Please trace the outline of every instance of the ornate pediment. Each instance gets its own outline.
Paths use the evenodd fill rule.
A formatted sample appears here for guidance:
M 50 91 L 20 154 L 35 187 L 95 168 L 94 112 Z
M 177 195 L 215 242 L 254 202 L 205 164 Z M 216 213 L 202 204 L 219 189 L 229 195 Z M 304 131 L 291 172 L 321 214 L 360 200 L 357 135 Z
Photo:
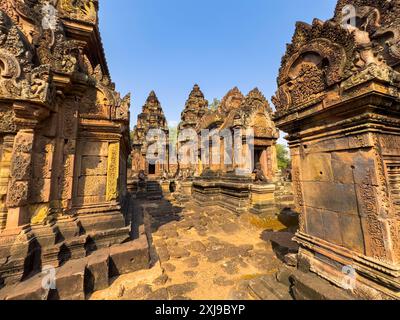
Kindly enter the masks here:
M 348 12 L 349 5 L 353 6 L 356 17 L 356 26 L 361 30 L 368 32 L 368 33 L 376 51 L 381 54 L 390 66 L 397 65 L 400 61 L 400 0 L 394 0 L 390 1 L 384 0 L 340 0 L 336 7 L 334 20 L 339 23 L 342 23 Z
M 98 0 L 60 0 L 58 4 L 58 8 L 60 11 L 62 17 L 64 18 L 86 22 L 92 24 L 96 24 L 98 19 Z
M 36 101 L 46 103 L 52 96 L 50 90 L 51 74 L 49 65 L 43 65 L 39 67 L 35 66 L 32 60 L 34 53 L 33 49 L 23 34 L 8 16 L 5 12 L 0 10 L 0 98 L 5 99 L 15 99 Z
M 127 122 L 129 122 L 129 116 L 130 112 L 129 112 L 131 101 L 131 94 L 129 93 L 121 100 L 120 98 L 118 104 L 116 107 L 115 120 L 119 120 Z
M 244 99 L 244 96 L 241 92 L 237 87 L 235 87 L 229 91 L 224 97 L 221 102 L 218 108 L 219 112 L 223 114 L 229 113 L 232 110 L 239 108 Z
M 291 43 L 287 47 L 287 51 L 283 58 L 278 79 L 278 90 L 272 100 L 276 107 L 278 117 L 307 108 L 322 102 L 326 99 L 340 96 L 344 92 L 339 90 L 343 82 L 347 81 L 345 88 L 350 84 L 347 79 L 352 78 L 354 83 L 358 82 L 367 75 L 371 75 L 373 67 L 385 69 L 395 65 L 394 61 L 397 48 L 395 44 L 397 35 L 400 31 L 397 24 L 399 20 L 394 18 L 399 6 L 399 1 L 392 1 L 390 5 L 385 1 L 347 1 L 343 0 L 338 3 L 334 19 L 325 22 L 315 19 L 312 25 L 298 23 Z M 345 11 L 355 8 L 355 19 L 346 20 L 350 11 Z M 356 7 L 344 7 L 350 4 Z
M 256 88 L 249 92 L 249 93 L 245 98 L 242 103 L 240 107 L 241 110 L 243 110 L 249 114 L 253 113 L 255 110 L 259 110 L 262 112 L 266 111 L 265 112 L 269 114 L 272 114 L 272 110 L 266 98 L 265 97 L 258 88 Z

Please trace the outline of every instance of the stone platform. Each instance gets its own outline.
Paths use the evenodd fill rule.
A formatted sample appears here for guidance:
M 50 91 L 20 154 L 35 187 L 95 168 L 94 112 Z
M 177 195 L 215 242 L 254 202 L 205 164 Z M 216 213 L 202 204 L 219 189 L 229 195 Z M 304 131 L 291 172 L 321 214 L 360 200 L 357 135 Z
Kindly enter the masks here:
M 133 199 L 131 197 L 127 204 L 126 224 L 124 222 L 124 237 L 120 242 L 116 243 L 111 240 L 107 242 L 103 241 L 99 242 L 97 238 L 92 236 L 92 242 L 88 241 L 89 233 L 76 238 L 70 245 L 75 245 L 74 250 L 70 250 L 63 241 L 57 244 L 55 252 L 42 252 L 47 254 L 47 260 L 42 261 L 41 265 L 36 267 L 31 273 L 26 275 L 22 280 L 6 284 L 0 291 L 0 299 L 13 300 L 59 300 L 70 300 L 83 299 L 92 292 L 107 288 L 111 278 L 121 275 L 150 267 L 150 254 L 147 236 L 149 233 L 144 222 L 143 211 L 135 207 Z M 56 279 L 56 290 L 43 289 L 42 282 L 47 273 L 51 269 Z M 107 232 L 103 232 L 100 239 L 107 239 Z M 64 261 L 60 255 L 60 252 L 65 252 Z M 82 250 L 78 250 L 81 245 Z M 49 257 L 54 257 L 50 261 Z
M 98 250 L 89 256 L 84 258 L 70 261 L 58 268 L 54 269 L 56 289 L 52 290 L 43 286 L 50 275 L 46 272 L 40 273 L 18 284 L 0 290 L 0 300 L 84 300 L 87 295 L 93 292 L 107 288 L 110 284 L 110 280 L 114 277 L 150 267 L 149 249 L 146 235 L 143 229 L 139 239 L 105 249 Z

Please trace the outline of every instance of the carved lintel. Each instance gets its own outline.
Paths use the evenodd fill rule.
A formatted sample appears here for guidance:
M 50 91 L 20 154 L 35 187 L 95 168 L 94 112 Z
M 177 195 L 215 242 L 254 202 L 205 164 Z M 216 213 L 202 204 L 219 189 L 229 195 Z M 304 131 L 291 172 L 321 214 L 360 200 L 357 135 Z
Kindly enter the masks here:
M 45 119 L 50 115 L 50 111 L 45 107 L 21 102 L 16 102 L 13 104 L 13 108 L 15 115 L 15 122 L 19 128 L 30 128 L 32 129 L 36 127 L 39 122 Z

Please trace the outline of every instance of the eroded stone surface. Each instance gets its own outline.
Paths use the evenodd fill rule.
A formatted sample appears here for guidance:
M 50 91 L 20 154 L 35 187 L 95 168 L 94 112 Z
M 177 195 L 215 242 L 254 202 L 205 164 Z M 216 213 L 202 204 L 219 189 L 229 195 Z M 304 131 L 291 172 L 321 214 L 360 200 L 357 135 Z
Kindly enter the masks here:
M 106 295 L 115 292 L 115 299 L 138 299 L 134 289 L 141 285 L 150 285 L 151 289 L 142 299 L 220 299 L 224 300 L 234 297 L 241 299 L 256 299 L 250 293 L 247 286 L 239 286 L 244 282 L 265 275 L 271 275 L 275 279 L 275 274 L 282 263 L 277 257 L 270 244 L 261 238 L 264 229 L 253 225 L 247 217 L 238 217 L 229 211 L 215 207 L 204 209 L 199 208 L 189 202 L 176 219 L 176 214 L 173 210 L 161 212 L 157 210 L 150 214 L 149 220 L 158 227 L 152 231 L 153 244 L 159 258 L 155 265 L 150 271 L 151 276 L 137 277 L 134 272 L 129 276 L 120 277 L 125 289 L 122 297 L 118 297 L 119 280 L 110 289 L 96 293 L 95 298 L 101 299 L 102 294 Z M 235 232 L 227 232 L 222 229 L 228 219 L 231 225 L 228 229 Z M 130 292 L 126 283 L 130 281 L 134 284 Z M 206 234 L 200 234 L 197 229 L 201 228 Z M 166 207 L 160 202 L 156 207 Z M 152 274 L 159 269 L 158 274 Z

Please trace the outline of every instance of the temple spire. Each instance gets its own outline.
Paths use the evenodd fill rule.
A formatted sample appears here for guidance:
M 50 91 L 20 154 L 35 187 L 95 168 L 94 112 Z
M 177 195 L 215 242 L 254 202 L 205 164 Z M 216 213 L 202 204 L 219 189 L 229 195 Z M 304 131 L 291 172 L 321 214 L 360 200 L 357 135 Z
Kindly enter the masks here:
M 184 110 L 181 116 L 181 122 L 179 126 L 179 130 L 186 128 L 195 128 L 198 122 L 203 116 L 207 112 L 209 103 L 205 98 L 203 93 L 200 88 L 198 84 L 195 84 L 189 96 L 187 101 L 186 101 Z

